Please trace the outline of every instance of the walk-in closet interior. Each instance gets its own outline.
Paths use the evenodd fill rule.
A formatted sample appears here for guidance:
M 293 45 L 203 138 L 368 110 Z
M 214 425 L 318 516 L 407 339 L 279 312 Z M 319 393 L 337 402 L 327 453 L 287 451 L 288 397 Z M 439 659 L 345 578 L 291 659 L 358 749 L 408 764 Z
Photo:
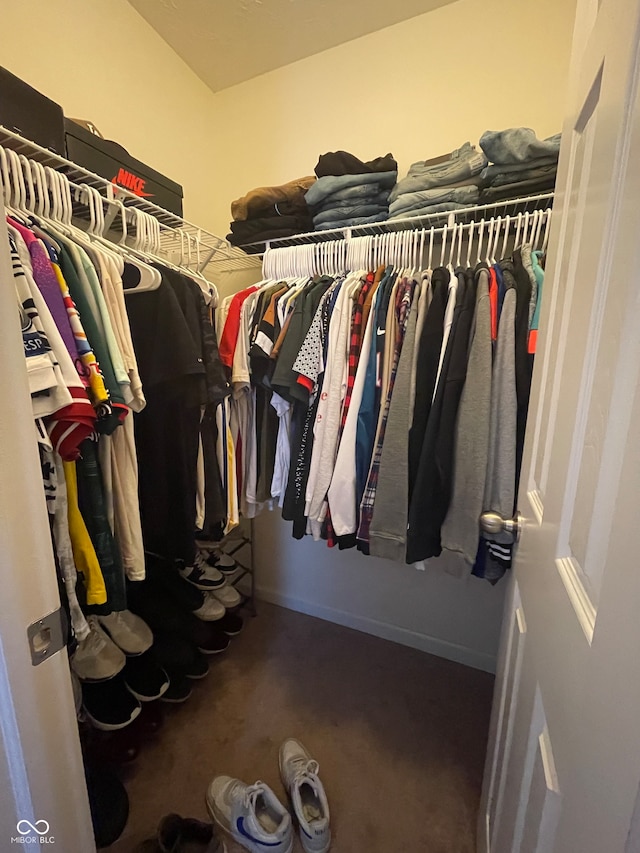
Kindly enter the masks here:
M 258 1 L 36 0 L 5 5 L 0 14 L 0 179 L 6 226 L 0 244 L 4 386 L 12 397 L 0 427 L 21 434 L 8 460 L 2 503 L 5 571 L 20 577 L 21 595 L 2 597 L 5 653 L 24 656 L 24 686 L 65 733 L 46 761 L 59 762 L 59 788 L 48 814 L 29 809 L 0 841 L 0 850 L 52 838 L 63 853 L 274 850 L 278 853 L 474 853 L 503 612 L 517 540 L 514 524 L 533 370 L 553 279 L 546 259 L 555 234 L 576 9 L 573 0 Z M 14 648 L 5 637 L 24 612 L 36 628 Z M 61 663 L 54 678 L 37 682 L 54 657 Z M 24 806 L 18 785 L 7 815 Z M 10 726 L 33 724 L 16 710 Z M 14 492 L 16 479 L 28 481 L 28 492 Z

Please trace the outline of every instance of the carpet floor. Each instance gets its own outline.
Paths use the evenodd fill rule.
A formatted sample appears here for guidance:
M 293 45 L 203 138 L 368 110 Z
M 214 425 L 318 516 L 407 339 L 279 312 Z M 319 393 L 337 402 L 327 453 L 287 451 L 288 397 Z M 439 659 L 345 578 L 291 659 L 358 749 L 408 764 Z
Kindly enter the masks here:
M 208 677 L 194 686 L 193 696 L 183 706 L 169 707 L 165 725 L 153 742 L 145 745 L 125 781 L 130 799 L 130 820 L 120 840 L 107 849 L 113 853 L 133 853 L 141 840 L 153 837 L 160 818 L 168 811 L 207 820 L 204 796 L 209 781 L 215 774 L 229 774 L 250 783 L 260 779 L 272 786 L 284 804 L 286 799 L 278 771 L 278 748 L 283 739 L 292 736 L 301 740 L 318 761 L 330 804 L 333 835 L 332 853 L 476 853 L 475 834 L 493 685 L 491 675 L 343 627 L 260 602 L 258 618 L 247 617 L 245 631 L 233 641 L 227 654 L 213 659 Z M 242 848 L 226 838 L 229 853 L 241 853 Z M 296 838 L 295 853 L 303 850 Z

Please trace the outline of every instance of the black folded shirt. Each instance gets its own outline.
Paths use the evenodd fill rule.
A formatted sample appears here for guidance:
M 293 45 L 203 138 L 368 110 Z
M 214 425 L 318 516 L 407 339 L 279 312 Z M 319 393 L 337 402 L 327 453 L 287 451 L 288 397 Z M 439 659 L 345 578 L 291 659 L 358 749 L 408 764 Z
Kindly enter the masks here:
M 273 216 L 254 218 L 242 221 L 231 221 L 231 233 L 227 238 L 232 244 L 238 246 L 250 243 L 292 236 L 298 234 L 313 231 L 313 222 L 310 216 L 306 215 Z
M 373 160 L 365 162 L 346 151 L 336 151 L 321 155 L 315 168 L 315 173 L 318 178 L 326 176 L 340 176 L 350 174 L 361 174 L 377 172 L 397 171 L 398 167 L 396 162 L 391 153 Z

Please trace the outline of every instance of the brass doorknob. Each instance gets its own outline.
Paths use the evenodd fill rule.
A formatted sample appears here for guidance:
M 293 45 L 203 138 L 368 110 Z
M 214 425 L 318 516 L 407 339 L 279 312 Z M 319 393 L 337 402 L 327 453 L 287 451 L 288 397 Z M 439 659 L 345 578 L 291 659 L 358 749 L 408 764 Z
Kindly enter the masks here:
M 496 535 L 500 533 L 506 533 L 511 535 L 515 543 L 519 540 L 522 524 L 522 516 L 518 511 L 513 518 L 504 518 L 496 512 L 489 511 L 481 514 L 480 519 L 480 525 L 482 532 L 491 535 Z

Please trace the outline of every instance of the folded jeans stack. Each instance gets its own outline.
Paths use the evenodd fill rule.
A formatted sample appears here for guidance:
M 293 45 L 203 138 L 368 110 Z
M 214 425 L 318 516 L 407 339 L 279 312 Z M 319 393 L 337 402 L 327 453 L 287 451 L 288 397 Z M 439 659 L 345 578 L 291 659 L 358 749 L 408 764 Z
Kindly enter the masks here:
M 449 154 L 412 164 L 406 177 L 398 182 L 390 196 L 389 219 L 401 219 L 424 216 L 440 212 L 459 209 L 477 204 L 479 196 L 479 175 L 487 163 L 486 157 L 468 142 Z
M 491 163 L 481 174 L 482 188 L 480 192 L 480 203 L 489 203 L 551 191 L 555 186 L 561 134 L 557 134 L 544 140 L 538 140 L 533 129 L 521 127 L 498 131 L 485 131 L 480 140 L 480 146 Z
M 348 152 L 340 151 L 321 155 L 315 170 L 318 179 L 305 196 L 308 205 L 312 212 L 314 230 L 327 230 L 367 224 L 386 220 L 388 216 L 388 194 L 397 181 L 397 164 L 390 153 L 365 163 Z
M 232 203 L 231 208 L 233 219 L 230 226 L 231 232 L 227 237 L 230 243 L 238 246 L 250 243 L 288 237 L 313 230 L 313 225 L 305 199 L 305 192 L 315 183 L 315 176 L 308 176 L 277 186 L 256 188 Z

